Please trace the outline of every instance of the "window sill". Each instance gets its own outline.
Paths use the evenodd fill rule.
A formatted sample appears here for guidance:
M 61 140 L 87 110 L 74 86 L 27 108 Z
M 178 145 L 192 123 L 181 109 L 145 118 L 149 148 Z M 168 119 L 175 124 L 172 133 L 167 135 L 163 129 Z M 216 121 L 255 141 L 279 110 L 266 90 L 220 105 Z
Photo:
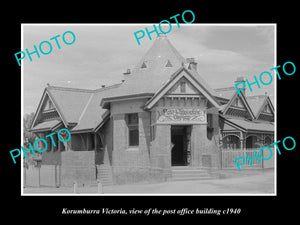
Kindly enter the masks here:
M 128 151 L 139 151 L 139 147 L 137 146 L 130 146 L 125 150 Z

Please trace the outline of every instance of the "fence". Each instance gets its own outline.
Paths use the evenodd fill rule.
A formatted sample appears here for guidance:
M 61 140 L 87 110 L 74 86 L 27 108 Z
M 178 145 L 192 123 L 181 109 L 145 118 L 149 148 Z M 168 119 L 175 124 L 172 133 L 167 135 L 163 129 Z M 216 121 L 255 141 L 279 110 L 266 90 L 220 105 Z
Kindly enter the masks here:
M 38 167 L 31 165 L 26 166 L 28 167 L 23 167 L 23 178 L 24 186 L 38 187 L 41 186 L 48 186 L 55 187 L 60 186 L 60 171 L 61 169 L 59 165 L 46 165 L 38 166 Z
M 241 169 L 250 169 L 273 168 L 274 166 L 274 153 L 273 156 L 268 160 L 264 160 L 259 156 L 259 152 L 260 148 L 249 148 L 247 149 L 222 149 L 221 152 L 221 168 L 224 169 L 237 169 L 237 165 L 236 164 L 235 159 L 239 157 L 245 157 L 246 161 L 245 164 L 241 165 Z M 257 159 L 255 159 L 251 160 L 252 166 L 250 165 L 249 161 L 246 156 L 246 153 L 250 159 L 256 156 L 254 152 L 255 150 L 260 159 L 260 164 Z M 262 152 L 264 158 L 268 158 L 270 155 L 270 153 L 265 153 L 267 152 L 263 151 Z M 272 150 L 275 148 L 271 148 Z

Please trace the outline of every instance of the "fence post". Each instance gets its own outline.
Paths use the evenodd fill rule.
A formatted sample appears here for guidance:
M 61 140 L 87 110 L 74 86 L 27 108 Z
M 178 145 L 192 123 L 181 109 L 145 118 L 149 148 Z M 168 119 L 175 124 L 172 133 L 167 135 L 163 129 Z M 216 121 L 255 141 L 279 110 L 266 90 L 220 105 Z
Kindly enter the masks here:
M 73 190 L 74 194 L 77 194 L 77 184 L 76 180 L 73 184 Z
M 40 165 L 38 168 L 38 185 L 40 188 Z
M 261 156 L 262 162 L 262 169 L 264 169 L 264 161 L 263 157 L 264 159 L 264 154 L 262 150 L 261 152 L 262 158 Z
M 102 184 L 100 180 L 98 180 L 98 187 L 97 185 L 98 194 L 101 193 L 99 194 L 103 194 L 103 188 Z

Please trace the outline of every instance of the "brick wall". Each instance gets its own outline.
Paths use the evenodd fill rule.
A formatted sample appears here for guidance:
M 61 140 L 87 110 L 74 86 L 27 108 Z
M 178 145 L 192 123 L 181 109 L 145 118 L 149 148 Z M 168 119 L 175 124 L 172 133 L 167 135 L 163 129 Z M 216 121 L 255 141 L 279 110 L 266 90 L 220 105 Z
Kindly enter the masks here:
M 145 180 L 148 180 L 150 172 L 149 173 L 150 165 L 149 157 L 150 145 L 150 113 L 142 110 L 141 107 L 145 102 L 138 100 L 136 101 L 126 101 L 126 103 L 119 103 L 112 106 L 111 112 L 112 116 L 113 138 L 112 164 L 114 180 L 116 184 L 137 182 Z M 130 147 L 128 141 L 128 129 L 125 118 L 126 113 L 138 113 L 139 119 L 139 146 L 134 147 Z
M 153 168 L 152 172 L 152 176 L 157 178 L 158 179 L 166 180 L 167 179 L 171 177 L 171 125 L 156 125 L 155 138 L 151 143 L 150 156 L 151 167 Z
M 58 151 L 54 152 L 51 151 L 51 152 L 46 151 L 42 153 L 42 165 L 60 165 L 61 163 L 61 152 Z

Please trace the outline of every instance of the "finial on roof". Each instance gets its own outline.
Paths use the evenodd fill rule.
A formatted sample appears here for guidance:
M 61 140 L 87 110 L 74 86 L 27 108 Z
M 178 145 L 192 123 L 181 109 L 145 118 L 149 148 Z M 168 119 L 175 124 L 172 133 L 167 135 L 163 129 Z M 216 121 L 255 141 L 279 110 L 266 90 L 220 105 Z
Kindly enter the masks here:
M 157 36 L 157 39 L 164 38 L 168 37 L 167 36 L 165 33 L 159 32 L 159 36 Z
M 245 81 L 243 76 L 239 76 L 238 78 L 237 76 L 235 83 L 240 82 L 245 82 Z

